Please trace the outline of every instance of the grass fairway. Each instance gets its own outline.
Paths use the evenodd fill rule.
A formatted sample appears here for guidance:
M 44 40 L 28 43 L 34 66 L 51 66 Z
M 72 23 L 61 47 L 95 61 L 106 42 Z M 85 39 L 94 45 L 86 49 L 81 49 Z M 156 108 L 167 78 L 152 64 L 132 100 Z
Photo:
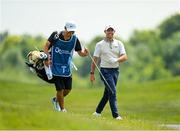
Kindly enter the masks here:
M 158 125 L 165 124 L 180 124 L 180 78 L 176 78 L 168 80 L 137 84 L 128 84 L 130 83 L 122 84 L 119 82 L 117 94 L 118 96 L 118 105 L 120 112 L 124 119 L 121 121 L 117 121 L 112 118 L 110 110 L 108 104 L 103 112 L 102 117 L 98 118 L 93 117 L 92 114 L 95 110 L 96 106 L 98 103 L 103 92 L 103 88 L 74 88 L 70 94 L 66 99 L 66 107 L 68 111 L 67 113 L 58 112 L 54 111 L 50 99 L 55 95 L 55 90 L 52 85 L 25 84 L 25 83 L 12 82 L 0 80 L 0 129 L 60 129 L 81 129 L 86 130 L 99 129 L 103 130 L 107 129 L 111 130 L 116 129 L 167 129 L 166 127 L 162 127 Z

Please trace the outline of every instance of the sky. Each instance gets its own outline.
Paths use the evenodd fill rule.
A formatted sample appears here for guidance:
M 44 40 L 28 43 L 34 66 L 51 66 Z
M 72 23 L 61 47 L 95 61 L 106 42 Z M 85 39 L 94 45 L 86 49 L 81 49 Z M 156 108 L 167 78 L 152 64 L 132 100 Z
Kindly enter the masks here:
M 76 34 L 80 40 L 87 41 L 91 40 L 94 36 L 99 35 L 104 35 L 103 31 L 106 25 L 113 25 L 116 30 L 116 35 L 123 39 L 128 39 L 129 37 L 135 29 L 151 29 L 155 28 L 165 19 L 171 15 L 176 13 L 180 13 L 180 0 L 0 0 L 0 32 L 7 30 L 12 34 L 27 34 L 36 35 L 40 34 L 47 38 L 54 31 L 59 31 L 63 30 L 66 21 L 75 21 L 77 25 L 77 30 Z

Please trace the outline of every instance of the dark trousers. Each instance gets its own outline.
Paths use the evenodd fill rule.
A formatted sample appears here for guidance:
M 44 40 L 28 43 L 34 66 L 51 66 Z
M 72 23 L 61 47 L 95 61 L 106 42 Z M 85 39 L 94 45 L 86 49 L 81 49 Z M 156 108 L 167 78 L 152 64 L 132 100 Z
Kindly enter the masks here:
M 103 110 L 105 106 L 109 99 L 110 109 L 111 107 L 112 116 L 115 118 L 119 116 L 117 106 L 116 90 L 116 86 L 119 74 L 119 69 L 117 68 L 101 68 L 101 72 L 108 84 L 108 86 L 100 74 L 102 80 L 104 83 L 105 87 L 103 96 L 100 101 L 96 109 L 96 110 L 97 113 L 101 113 Z

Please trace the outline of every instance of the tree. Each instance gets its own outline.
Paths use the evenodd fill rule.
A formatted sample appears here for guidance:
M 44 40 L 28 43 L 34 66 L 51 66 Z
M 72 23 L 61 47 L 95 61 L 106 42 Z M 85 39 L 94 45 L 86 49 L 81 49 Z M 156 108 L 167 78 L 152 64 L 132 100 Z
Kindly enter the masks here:
M 176 14 L 172 16 L 171 16 L 168 18 L 163 22 L 159 25 L 160 33 L 160 37 L 163 39 L 169 38 L 170 37 L 176 32 L 180 31 L 180 14 Z
M 168 77 L 172 75 L 171 74 L 165 67 L 165 61 L 163 61 L 162 53 L 163 51 L 162 44 L 163 46 L 163 39 L 162 41 L 159 37 L 158 31 L 156 30 L 136 30 L 130 38 L 129 43 L 131 45 L 132 45 L 130 53 L 128 54 L 129 58 L 128 63 L 130 64 L 126 65 L 126 66 L 127 74 L 125 75 L 133 80 L 143 81 L 159 79 L 164 77 Z M 133 58 L 133 59 L 131 58 L 132 56 Z
M 163 52 L 162 56 L 165 63 L 165 65 L 166 69 L 171 71 L 173 75 L 180 75 L 180 52 L 179 54 L 180 48 L 180 44 L 179 39 L 180 41 L 180 31 L 178 32 L 173 34 L 173 36 L 169 38 L 165 41 L 164 41 L 163 45 L 162 49 L 163 47 Z

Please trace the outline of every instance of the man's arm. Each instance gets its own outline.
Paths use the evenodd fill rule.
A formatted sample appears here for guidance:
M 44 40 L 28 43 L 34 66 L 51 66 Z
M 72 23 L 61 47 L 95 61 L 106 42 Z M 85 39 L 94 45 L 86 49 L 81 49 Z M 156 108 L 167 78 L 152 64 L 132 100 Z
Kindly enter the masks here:
M 48 40 L 45 44 L 43 49 L 44 53 L 46 53 L 48 57 L 48 58 L 44 63 L 47 67 L 50 63 L 50 59 L 49 55 L 50 57 L 48 50 L 49 52 L 49 48 L 51 44 Z
M 122 54 L 118 59 L 117 61 L 120 63 L 121 62 L 123 62 L 127 60 L 128 58 L 126 54 Z
M 94 55 L 93 60 L 91 64 L 91 69 L 90 76 L 90 80 L 91 82 L 95 81 L 95 75 L 94 77 L 95 68 L 96 68 L 95 64 L 97 65 L 98 63 L 98 57 L 95 57 Z M 95 62 L 95 63 L 94 63 L 94 62 Z
M 89 52 L 88 51 L 86 48 L 83 50 L 82 49 L 81 44 L 78 38 L 77 39 L 75 47 L 75 50 L 78 54 L 79 56 L 83 57 L 87 56 Z

